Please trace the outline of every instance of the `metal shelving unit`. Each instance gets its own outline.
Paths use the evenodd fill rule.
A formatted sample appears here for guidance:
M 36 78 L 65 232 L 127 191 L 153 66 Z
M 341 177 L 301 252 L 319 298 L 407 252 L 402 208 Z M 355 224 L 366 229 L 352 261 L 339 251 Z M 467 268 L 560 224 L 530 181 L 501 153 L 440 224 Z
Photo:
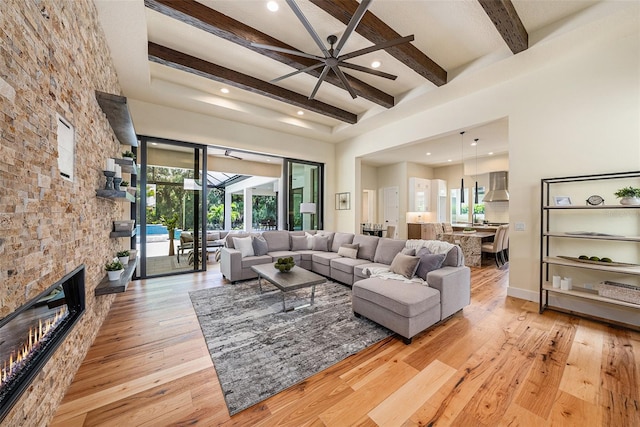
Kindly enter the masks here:
M 608 265 L 601 263 L 587 263 L 550 255 L 556 239 L 580 239 L 582 244 L 588 247 L 589 241 L 600 243 L 604 241 L 615 242 L 623 245 L 640 243 L 640 236 L 628 236 L 614 235 L 596 232 L 576 232 L 550 231 L 553 215 L 560 211 L 577 213 L 584 210 L 595 211 L 605 214 L 612 210 L 640 210 L 640 205 L 600 205 L 596 206 L 582 205 L 555 206 L 550 204 L 552 185 L 557 184 L 565 184 L 589 181 L 619 180 L 632 178 L 639 178 L 640 184 L 640 171 L 553 178 L 541 180 L 541 219 L 540 242 L 540 261 L 539 308 L 540 314 L 547 309 L 559 309 L 549 305 L 549 293 L 562 295 L 619 306 L 640 309 L 640 305 L 599 295 L 597 291 L 591 289 L 579 288 L 568 290 L 553 287 L 549 279 L 551 266 L 559 266 L 621 275 L 640 276 L 640 265 L 629 264 L 625 265 Z M 590 313 L 580 313 L 588 316 Z

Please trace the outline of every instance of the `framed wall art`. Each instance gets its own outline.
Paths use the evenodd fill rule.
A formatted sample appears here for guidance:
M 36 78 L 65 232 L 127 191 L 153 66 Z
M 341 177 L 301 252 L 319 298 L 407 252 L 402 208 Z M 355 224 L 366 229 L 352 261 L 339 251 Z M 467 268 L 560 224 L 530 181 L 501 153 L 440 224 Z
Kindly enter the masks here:
M 350 210 L 350 193 L 348 192 L 345 192 L 341 193 L 336 193 L 336 197 L 335 202 L 336 210 Z

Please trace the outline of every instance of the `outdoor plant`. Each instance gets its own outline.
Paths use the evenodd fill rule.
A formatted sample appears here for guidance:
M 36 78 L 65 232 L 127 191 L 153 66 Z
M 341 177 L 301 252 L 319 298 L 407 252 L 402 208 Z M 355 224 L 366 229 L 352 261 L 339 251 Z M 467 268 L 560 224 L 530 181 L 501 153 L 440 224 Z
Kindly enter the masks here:
M 125 250 L 117 252 L 117 257 L 126 257 L 130 256 L 130 251 L 128 250 Z
M 123 180 L 122 182 L 121 180 L 120 186 L 123 187 L 128 187 L 129 185 L 129 181 L 127 181 Z
M 122 156 L 127 158 L 131 158 L 135 160 L 135 154 L 133 152 L 129 151 L 126 151 L 122 153 Z
M 625 187 L 617 190 L 614 194 L 617 198 L 623 198 L 627 197 L 634 198 L 640 198 L 640 188 L 636 188 L 629 186 L 630 187 Z
M 164 216 L 161 217 L 161 221 L 163 225 L 167 227 L 169 238 L 169 256 L 175 255 L 174 244 L 174 233 L 179 221 L 178 213 L 174 213 L 171 217 L 167 218 Z
M 105 268 L 108 271 L 118 271 L 124 269 L 123 265 L 120 261 L 116 259 L 106 263 Z

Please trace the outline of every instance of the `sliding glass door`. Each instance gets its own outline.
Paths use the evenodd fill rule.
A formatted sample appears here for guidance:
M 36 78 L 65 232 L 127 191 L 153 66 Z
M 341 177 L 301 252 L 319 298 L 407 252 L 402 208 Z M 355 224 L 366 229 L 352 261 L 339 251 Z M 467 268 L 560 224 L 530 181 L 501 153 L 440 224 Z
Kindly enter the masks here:
M 142 137 L 140 151 L 141 177 L 138 188 L 139 208 L 137 214 L 138 233 L 137 248 L 140 252 L 140 262 L 138 276 L 142 278 L 198 271 L 206 268 L 206 248 L 201 243 L 206 241 L 204 230 L 206 226 L 206 176 L 203 172 L 206 168 L 206 150 L 203 146 Z
M 284 166 L 284 172 L 286 187 L 284 193 L 288 195 L 285 206 L 288 230 L 305 230 L 322 229 L 323 225 L 323 197 L 324 165 L 319 163 L 306 162 L 290 159 L 285 159 Z

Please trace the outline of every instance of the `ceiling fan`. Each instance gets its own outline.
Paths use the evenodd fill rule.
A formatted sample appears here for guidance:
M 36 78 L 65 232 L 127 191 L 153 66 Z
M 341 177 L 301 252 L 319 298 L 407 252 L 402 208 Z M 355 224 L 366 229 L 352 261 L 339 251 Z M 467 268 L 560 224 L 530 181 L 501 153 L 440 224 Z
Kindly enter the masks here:
M 235 159 L 242 160 L 243 160 L 242 158 L 231 154 L 231 150 L 226 150 L 225 149 L 224 156 Z
M 372 0 L 363 0 L 350 20 L 340 40 L 334 35 L 328 35 L 327 42 L 331 45 L 328 50 L 316 32 L 297 5 L 294 0 L 285 0 L 325 56 L 318 56 L 294 50 L 256 43 L 252 43 L 252 46 L 299 56 L 320 61 L 318 63 L 310 66 L 271 80 L 274 83 L 297 74 L 310 71 L 324 66 L 316 84 L 308 99 L 313 99 L 329 71 L 333 71 L 354 100 L 357 96 L 340 67 L 348 68 L 388 79 L 395 80 L 397 76 L 373 69 L 345 62 L 347 60 L 386 48 L 413 41 L 414 35 L 399 38 L 380 43 L 372 46 L 342 55 L 340 53 L 345 44 L 364 16 Z

